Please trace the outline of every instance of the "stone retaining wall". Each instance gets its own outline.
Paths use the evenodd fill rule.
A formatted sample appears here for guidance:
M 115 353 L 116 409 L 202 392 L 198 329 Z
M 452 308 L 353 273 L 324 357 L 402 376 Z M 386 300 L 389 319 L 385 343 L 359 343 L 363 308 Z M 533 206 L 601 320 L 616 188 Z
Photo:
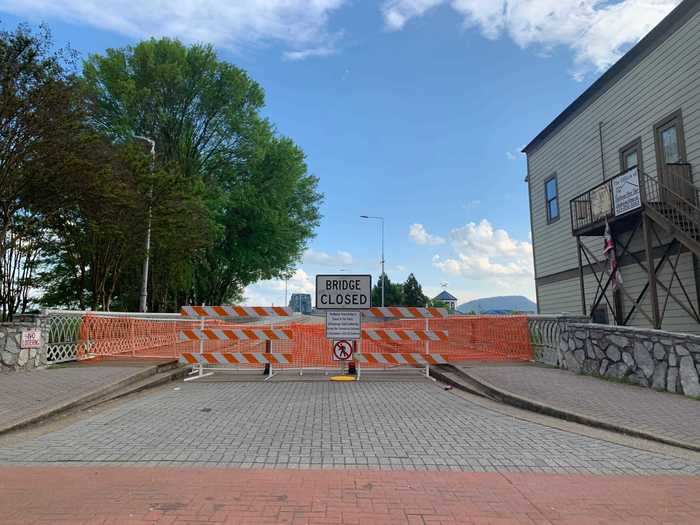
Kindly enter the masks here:
M 29 370 L 47 365 L 47 349 L 49 333 L 49 324 L 46 316 L 36 315 L 17 316 L 15 321 L 8 323 L 0 323 L 0 373 L 21 370 Z M 35 329 L 37 327 L 41 332 L 41 348 L 21 348 L 21 334 L 23 330 Z
M 585 323 L 589 322 L 588 318 L 581 316 L 559 315 L 538 315 L 528 315 L 528 326 L 533 355 L 536 362 L 545 364 L 551 366 L 560 367 L 563 360 L 559 342 L 560 338 L 561 327 L 569 323 Z
M 560 327 L 560 351 L 563 357 L 560 367 L 579 373 L 602 376 L 669 392 L 680 393 L 693 397 L 700 397 L 700 336 L 674 333 L 658 330 L 595 324 L 562 323 Z

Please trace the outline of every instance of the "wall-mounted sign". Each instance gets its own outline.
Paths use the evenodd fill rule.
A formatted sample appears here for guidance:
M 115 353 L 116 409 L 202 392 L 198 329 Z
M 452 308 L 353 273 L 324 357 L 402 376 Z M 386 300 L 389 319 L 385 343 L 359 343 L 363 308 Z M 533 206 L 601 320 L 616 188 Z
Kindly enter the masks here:
M 618 176 L 612 180 L 614 208 L 615 215 L 618 216 L 641 207 L 641 199 L 638 168 L 634 167 L 623 174 Z
M 316 275 L 316 308 L 320 310 L 365 310 L 371 307 L 371 275 Z
M 41 331 L 38 329 L 29 329 L 21 331 L 21 343 L 20 345 L 22 349 L 41 348 Z
M 612 209 L 612 203 L 610 191 L 608 185 L 603 185 L 590 191 L 591 213 L 591 218 L 593 222 L 603 219 L 609 215 Z

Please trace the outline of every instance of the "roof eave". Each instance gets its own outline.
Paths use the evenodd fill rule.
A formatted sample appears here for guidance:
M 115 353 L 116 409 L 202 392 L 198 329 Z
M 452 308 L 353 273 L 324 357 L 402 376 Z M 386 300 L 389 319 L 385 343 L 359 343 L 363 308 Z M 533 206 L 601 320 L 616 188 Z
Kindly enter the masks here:
M 642 39 L 634 46 L 576 99 L 568 106 L 546 127 L 527 144 L 520 152 L 527 154 L 542 143 L 562 125 L 609 89 L 624 74 L 663 42 L 689 19 L 700 10 L 700 0 L 684 0 Z

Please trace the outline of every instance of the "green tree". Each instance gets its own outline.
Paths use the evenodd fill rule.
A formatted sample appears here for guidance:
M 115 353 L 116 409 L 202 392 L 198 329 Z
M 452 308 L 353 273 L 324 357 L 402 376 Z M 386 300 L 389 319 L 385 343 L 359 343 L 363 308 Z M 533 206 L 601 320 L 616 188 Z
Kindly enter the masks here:
M 372 306 L 381 306 L 382 302 L 381 298 L 382 296 L 382 281 L 384 281 L 385 291 L 385 306 L 404 306 L 403 287 L 401 283 L 392 283 L 386 274 L 381 274 L 372 290 L 371 299 L 372 297 Z
M 66 165 L 63 177 L 38 174 L 32 180 L 32 194 L 40 201 L 46 217 L 45 226 L 52 240 L 45 246 L 44 271 L 41 276 L 45 292 L 41 302 L 46 305 L 88 308 L 97 310 L 136 309 L 140 268 L 144 255 L 143 249 L 148 205 L 152 205 L 155 217 L 153 232 L 176 232 L 181 243 L 189 247 L 203 246 L 203 241 L 190 233 L 201 229 L 191 224 L 206 211 L 198 208 L 198 202 L 180 190 L 177 174 L 152 173 L 149 158 L 141 148 L 134 144 L 116 145 L 103 136 L 85 131 Z M 158 198 L 148 203 L 149 188 Z
M 211 46 L 198 44 L 188 47 L 176 40 L 164 38 L 144 41 L 135 46 L 108 50 L 105 55 L 92 55 L 85 64 L 83 72 L 92 109 L 93 125 L 117 141 L 127 143 L 137 135 L 155 139 L 157 172 L 177 172 L 191 195 L 197 196 L 206 212 L 193 223 L 206 228 L 198 236 L 207 241 L 205 246 L 187 246 L 172 228 L 153 229 L 152 309 L 175 308 L 178 302 L 221 303 L 238 297 L 244 286 L 259 279 L 276 277 L 287 271 L 297 262 L 320 220 L 318 209 L 321 197 L 317 190 L 317 179 L 308 174 L 303 152 L 290 140 L 278 136 L 271 125 L 259 113 L 264 104 L 263 89 L 242 70 L 219 59 Z
M 413 273 L 410 273 L 407 279 L 403 285 L 403 306 L 422 307 L 426 306 L 428 299 L 423 293 L 422 287 L 415 277 Z
M 20 26 L 12 32 L 0 31 L 0 320 L 10 319 L 17 312 L 24 312 L 29 306 L 29 290 L 36 286 L 36 275 L 42 245 L 46 239 L 46 231 L 43 225 L 44 216 L 37 210 L 37 203 L 29 188 L 35 175 L 46 171 L 59 172 L 63 165 L 62 158 L 69 149 L 83 118 L 78 101 L 77 90 L 73 77 L 61 66 L 69 56 L 59 51 L 54 53 L 50 34 L 44 26 L 34 33 L 27 26 Z

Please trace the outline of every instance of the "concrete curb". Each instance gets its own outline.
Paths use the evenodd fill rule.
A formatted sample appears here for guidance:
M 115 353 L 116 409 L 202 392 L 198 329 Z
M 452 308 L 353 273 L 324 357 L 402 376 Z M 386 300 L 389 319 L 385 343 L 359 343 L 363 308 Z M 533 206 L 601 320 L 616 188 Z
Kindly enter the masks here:
M 467 392 L 489 398 L 519 408 L 596 428 L 615 432 L 630 436 L 649 440 L 693 451 L 700 452 L 700 445 L 676 440 L 630 427 L 596 419 L 586 415 L 566 410 L 543 403 L 518 395 L 488 382 L 452 365 L 442 365 L 451 370 L 453 378 L 448 377 L 439 371 L 431 369 L 431 375 L 437 379 Z M 461 375 L 468 377 L 471 382 L 478 386 L 478 390 L 456 380 Z
M 164 371 L 160 371 L 165 365 L 157 364 L 148 367 L 120 380 L 66 402 L 46 408 L 23 419 L 14 421 L 8 425 L 0 427 L 0 435 L 14 431 L 37 423 L 68 411 L 87 406 L 95 406 L 108 401 L 163 384 L 186 375 L 186 368 L 180 366 Z M 153 381 L 148 381 L 151 377 Z

